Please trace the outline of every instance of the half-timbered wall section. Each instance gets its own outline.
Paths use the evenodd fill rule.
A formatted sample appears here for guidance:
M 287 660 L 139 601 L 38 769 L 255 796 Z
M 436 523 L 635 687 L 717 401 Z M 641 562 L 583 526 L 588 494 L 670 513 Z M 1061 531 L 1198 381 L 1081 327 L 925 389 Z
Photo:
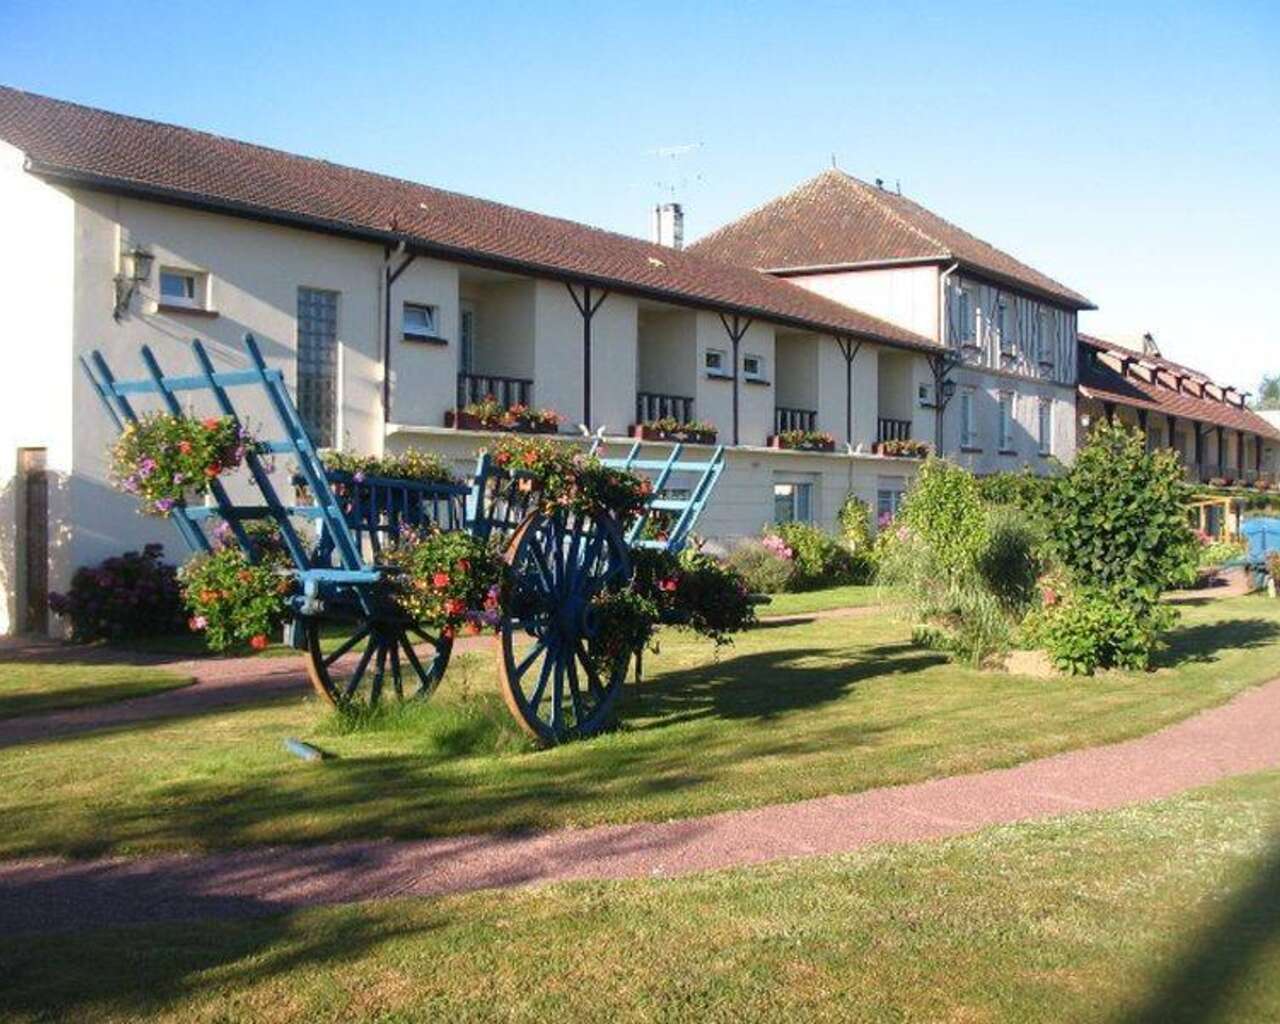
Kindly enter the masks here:
M 958 353 L 964 365 L 989 369 L 1065 386 L 1074 386 L 1076 378 L 1077 313 L 971 276 L 956 275 L 948 280 L 945 325 L 947 346 Z

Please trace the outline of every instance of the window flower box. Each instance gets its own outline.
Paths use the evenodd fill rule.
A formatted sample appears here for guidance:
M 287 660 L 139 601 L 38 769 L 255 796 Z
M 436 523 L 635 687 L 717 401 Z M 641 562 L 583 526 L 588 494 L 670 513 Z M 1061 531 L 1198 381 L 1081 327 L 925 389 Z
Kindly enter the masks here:
M 715 444 L 717 437 L 717 429 L 711 424 L 699 421 L 686 422 L 682 423 L 670 417 L 632 425 L 629 436 L 639 440 L 707 444 Z
M 930 443 L 913 439 L 892 439 L 877 442 L 872 449 L 875 453 L 886 457 L 915 458 L 923 459 L 932 454 L 933 448 Z
M 767 446 L 774 449 L 819 452 L 834 452 L 836 440 L 830 433 L 808 430 L 791 430 L 768 436 Z
M 557 433 L 562 417 L 555 410 L 533 408 L 519 404 L 506 407 L 491 397 L 481 401 L 469 404 L 459 409 L 445 410 L 445 426 L 450 428 L 480 431 L 496 431 L 544 434 Z

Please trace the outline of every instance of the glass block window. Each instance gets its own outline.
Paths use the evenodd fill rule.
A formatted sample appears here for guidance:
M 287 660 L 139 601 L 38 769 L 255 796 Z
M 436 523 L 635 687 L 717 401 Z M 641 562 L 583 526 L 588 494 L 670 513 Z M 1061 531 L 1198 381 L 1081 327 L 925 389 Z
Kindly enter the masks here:
M 299 288 L 297 303 L 297 360 L 296 387 L 299 412 L 313 444 L 319 447 L 334 447 L 336 442 L 338 386 L 338 353 L 337 332 L 338 292 L 311 288 Z

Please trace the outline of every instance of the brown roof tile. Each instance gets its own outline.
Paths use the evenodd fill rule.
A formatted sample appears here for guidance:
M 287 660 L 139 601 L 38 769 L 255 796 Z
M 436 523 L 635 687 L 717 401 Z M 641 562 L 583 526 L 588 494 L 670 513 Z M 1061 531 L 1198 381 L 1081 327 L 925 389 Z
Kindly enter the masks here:
M 1167 375 L 1179 376 L 1212 384 L 1203 374 L 1159 357 L 1149 356 L 1095 337 L 1080 334 L 1080 359 L 1078 387 L 1082 396 L 1104 402 L 1111 402 L 1262 436 L 1280 441 L 1280 429 L 1252 410 L 1211 398 L 1202 398 L 1156 381 L 1149 382 L 1132 374 L 1122 374 L 1106 364 L 1089 359 L 1090 351 L 1106 353 L 1135 362 L 1144 362 Z
M 0 86 L 0 138 L 26 153 L 31 171 L 51 179 L 202 205 L 241 215 L 268 217 L 318 229 L 388 240 L 402 239 L 424 251 L 506 269 L 569 279 L 590 280 L 638 295 L 745 314 L 826 333 L 846 333 L 909 347 L 936 349 L 928 339 L 795 286 L 745 268 L 576 223 L 406 181 L 183 128 L 106 112 Z
M 903 196 L 883 190 L 833 168 L 701 239 L 690 250 L 744 266 L 777 271 L 895 261 L 957 261 L 973 270 L 1013 283 L 1075 308 L 1093 308 L 1088 299 Z

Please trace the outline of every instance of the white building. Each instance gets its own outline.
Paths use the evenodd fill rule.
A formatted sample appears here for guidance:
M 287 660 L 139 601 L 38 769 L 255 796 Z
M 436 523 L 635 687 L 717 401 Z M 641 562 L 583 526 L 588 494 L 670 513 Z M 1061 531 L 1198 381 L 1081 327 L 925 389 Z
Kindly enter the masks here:
M 185 557 L 169 524 L 137 515 L 133 501 L 111 488 L 106 471 L 111 426 L 76 361 L 100 348 L 115 367 L 139 373 L 138 345 L 149 343 L 167 368 L 187 363 L 186 340 L 204 338 L 222 366 L 241 362 L 241 335 L 251 331 L 291 382 L 316 441 L 375 453 L 411 445 L 441 450 L 465 467 L 487 435 L 445 428 L 445 415 L 467 396 L 492 392 L 560 410 L 569 435 L 581 425 L 613 437 L 659 412 L 712 422 L 729 448 L 728 466 L 699 530 L 722 539 L 757 532 L 765 522 L 790 515 L 831 525 L 846 493 L 891 508 L 918 463 L 870 454 L 886 420 L 928 440 L 937 333 L 877 318 L 798 283 L 694 254 L 465 196 L 196 132 L 0 88 L 0 220 L 7 228 L 0 272 L 0 334 L 13 354 L 0 389 L 0 626 L 43 629 L 45 594 L 65 587 L 73 569 L 154 539 L 164 541 L 172 557 Z M 787 452 L 766 447 L 770 436 L 796 424 L 832 432 L 850 448 L 830 455 Z
M 1095 308 L 1086 298 L 903 196 L 832 169 L 699 240 L 690 251 L 761 271 L 889 321 L 937 344 L 937 354 L 924 362 L 929 372 L 914 392 L 899 391 L 883 382 L 877 438 L 912 436 L 933 442 L 939 451 L 980 473 L 1029 467 L 1044 471 L 1049 456 L 1069 462 L 1075 450 L 1076 323 L 1078 311 Z M 884 366 L 897 367 L 898 353 L 859 355 L 854 370 L 885 376 Z M 937 409 L 924 425 L 917 414 L 922 400 Z M 947 379 L 953 382 L 935 404 L 932 393 Z

